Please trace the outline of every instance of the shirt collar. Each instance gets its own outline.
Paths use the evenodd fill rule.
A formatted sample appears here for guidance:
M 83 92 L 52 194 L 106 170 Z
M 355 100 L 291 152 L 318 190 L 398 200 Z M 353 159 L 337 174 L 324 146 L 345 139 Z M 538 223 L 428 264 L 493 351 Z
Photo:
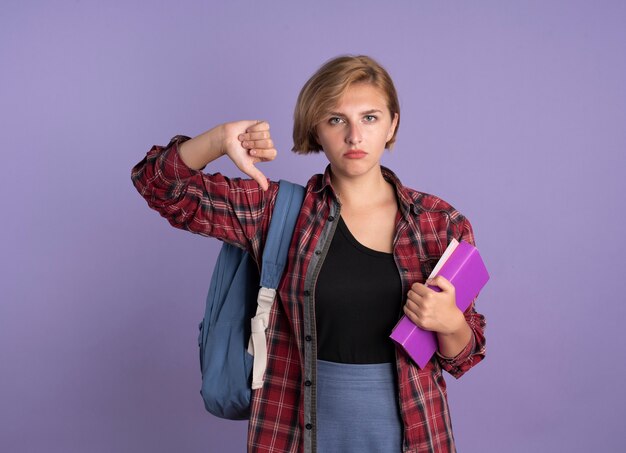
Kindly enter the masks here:
M 418 209 L 407 188 L 403 186 L 401 182 L 394 172 L 383 166 L 381 166 L 381 171 L 384 178 L 394 186 L 399 204 L 400 214 L 406 219 L 412 214 L 417 214 Z M 325 190 L 329 191 L 336 200 L 337 196 L 331 184 L 331 180 L 330 163 L 326 168 L 324 174 L 315 175 L 310 181 L 311 187 L 311 192 L 320 193 Z

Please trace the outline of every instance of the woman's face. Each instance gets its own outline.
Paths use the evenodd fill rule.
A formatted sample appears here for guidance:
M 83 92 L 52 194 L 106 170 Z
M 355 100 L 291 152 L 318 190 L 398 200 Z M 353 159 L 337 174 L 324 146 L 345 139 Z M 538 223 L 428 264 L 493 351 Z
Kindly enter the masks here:
M 392 118 L 388 108 L 385 93 L 378 88 L 368 83 L 358 83 L 350 86 L 333 109 L 326 114 L 316 129 L 318 141 L 331 165 L 334 175 L 349 177 L 359 177 L 379 168 L 382 155 L 386 144 L 393 136 L 397 123 L 397 114 Z

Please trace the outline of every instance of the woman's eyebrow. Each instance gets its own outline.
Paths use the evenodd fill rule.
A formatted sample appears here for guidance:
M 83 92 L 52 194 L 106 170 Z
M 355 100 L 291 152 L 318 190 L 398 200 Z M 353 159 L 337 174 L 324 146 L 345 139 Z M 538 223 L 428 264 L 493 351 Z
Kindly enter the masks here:
M 366 115 L 374 113 L 381 113 L 383 112 L 379 109 L 370 109 L 360 113 L 360 115 Z M 335 111 L 331 111 L 326 115 L 331 116 L 346 116 L 344 113 Z
M 366 115 L 374 113 L 382 113 L 382 111 L 378 109 L 371 109 L 363 112 L 361 112 L 361 115 Z

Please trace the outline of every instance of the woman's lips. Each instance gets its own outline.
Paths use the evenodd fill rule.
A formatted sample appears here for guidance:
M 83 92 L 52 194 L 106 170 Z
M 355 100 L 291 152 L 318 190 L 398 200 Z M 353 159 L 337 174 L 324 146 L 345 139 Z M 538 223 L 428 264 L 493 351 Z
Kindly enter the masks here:
M 344 154 L 344 157 L 350 159 L 359 159 L 364 157 L 368 154 L 365 151 L 356 149 L 358 150 L 350 150 Z

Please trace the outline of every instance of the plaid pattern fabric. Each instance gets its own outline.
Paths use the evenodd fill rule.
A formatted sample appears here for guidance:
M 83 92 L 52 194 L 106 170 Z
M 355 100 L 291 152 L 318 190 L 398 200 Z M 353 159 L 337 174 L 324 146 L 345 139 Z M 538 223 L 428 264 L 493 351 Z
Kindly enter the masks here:
M 268 360 L 264 387 L 253 392 L 252 415 L 249 423 L 248 450 L 252 452 L 292 452 L 315 451 L 315 403 L 305 403 L 304 393 L 315 394 L 315 382 L 305 382 L 303 377 L 312 370 L 305 370 L 305 343 L 315 341 L 313 328 L 311 335 L 305 334 L 305 325 L 312 325 L 311 312 L 304 302 L 310 295 L 305 288 L 305 280 L 314 270 L 309 265 L 322 245 L 322 230 L 332 221 L 331 210 L 338 207 L 338 202 L 330 184 L 328 168 L 325 174 L 313 176 L 307 185 L 307 192 L 297 223 L 289 254 L 288 264 L 279 288 L 277 301 L 273 307 L 267 334 Z M 263 192 L 253 180 L 225 177 L 219 174 L 209 175 L 188 169 L 178 155 L 178 145 L 188 137 L 175 136 L 167 147 L 154 146 L 131 173 L 134 185 L 147 202 L 174 226 L 202 235 L 211 236 L 247 249 L 257 260 L 261 255 L 279 184 L 271 182 L 268 192 Z M 458 378 L 484 358 L 485 350 L 484 317 L 476 312 L 473 303 L 464 315 L 473 332 L 473 339 L 457 357 L 449 359 L 436 355 L 423 370 L 419 369 L 401 349 L 397 348 L 396 361 L 401 415 L 404 426 L 403 451 L 408 452 L 454 452 L 455 447 L 442 369 Z M 471 225 L 459 212 L 437 197 L 405 188 L 390 170 L 382 168 L 384 177 L 395 186 L 399 208 L 393 251 L 405 294 L 414 282 L 424 282 L 452 238 L 475 243 Z M 306 431 L 313 437 L 310 443 L 305 443 Z

